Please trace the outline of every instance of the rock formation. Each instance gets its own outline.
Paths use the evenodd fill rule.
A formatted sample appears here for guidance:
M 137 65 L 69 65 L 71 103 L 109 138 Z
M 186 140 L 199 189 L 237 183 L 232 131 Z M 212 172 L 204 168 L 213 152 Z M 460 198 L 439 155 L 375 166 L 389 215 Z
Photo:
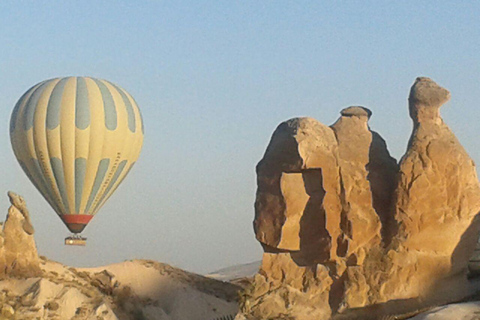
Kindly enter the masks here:
M 478 239 L 478 223 L 476 217 L 480 209 L 480 187 L 473 162 L 439 115 L 439 107 L 449 99 L 449 92 L 427 78 L 418 78 L 412 87 L 409 99 L 409 109 L 414 125 L 407 152 L 398 165 L 388 152 L 386 144 L 379 134 L 370 130 L 368 123 L 371 111 L 362 107 L 350 107 L 342 110 L 340 119 L 329 128 L 312 118 L 295 118 L 280 124 L 274 133 L 263 158 L 257 166 L 257 191 L 254 226 L 256 236 L 264 248 L 262 265 L 251 286 L 245 291 L 242 309 L 247 319 L 281 319 L 288 316 L 297 319 L 329 319 L 333 314 L 339 316 L 365 312 L 371 316 L 406 311 L 441 299 L 454 300 L 469 294 L 466 279 L 468 261 Z
M 479 220 L 475 218 L 480 210 L 480 186 L 473 161 L 440 116 L 439 109 L 450 97 L 450 93 L 428 78 L 421 77 L 416 80 L 411 90 L 409 100 L 409 111 L 414 123 L 414 127 L 407 152 L 401 160 L 399 179 L 396 191 L 396 218 L 398 227 L 392 259 L 398 263 L 392 271 L 392 276 L 405 284 L 405 290 L 399 293 L 399 298 L 408 298 L 433 295 L 446 285 L 442 282 L 448 282 L 450 295 L 454 296 L 457 290 L 460 297 L 464 291 L 469 258 L 474 250 L 478 239 Z
M 328 127 L 311 118 L 298 118 L 282 123 L 275 132 L 264 157 L 257 167 L 258 185 L 257 196 L 255 204 L 256 218 L 254 223 L 257 238 L 264 246 L 266 251 L 276 252 L 285 250 L 297 252 L 296 259 L 311 259 L 320 262 L 329 260 L 331 255 L 336 256 L 336 227 L 340 221 L 340 199 L 338 195 L 340 191 L 339 174 L 337 159 L 338 146 L 333 131 Z M 328 223 L 325 218 L 329 211 L 331 217 Z
M 20 277 L 27 278 L 41 275 L 41 270 L 39 264 L 39 259 L 33 235 L 34 231 L 30 218 L 29 212 L 26 206 L 24 199 L 20 196 L 12 192 L 7 192 L 12 206 L 8 209 L 8 215 L 3 227 L 0 237 L 0 277 Z
M 340 225 L 342 232 L 341 246 L 339 248 L 341 255 L 355 259 L 357 264 L 362 264 L 365 254 L 371 247 L 379 245 L 381 238 L 381 223 L 379 217 L 372 204 L 373 198 L 368 175 L 367 167 L 370 161 L 370 148 L 373 139 L 372 134 L 368 127 L 367 122 L 371 114 L 370 110 L 360 107 L 350 107 L 341 111 L 341 117 L 331 127 L 335 133 L 339 147 L 338 159 L 340 168 L 341 195 L 343 203 L 342 210 L 342 221 Z

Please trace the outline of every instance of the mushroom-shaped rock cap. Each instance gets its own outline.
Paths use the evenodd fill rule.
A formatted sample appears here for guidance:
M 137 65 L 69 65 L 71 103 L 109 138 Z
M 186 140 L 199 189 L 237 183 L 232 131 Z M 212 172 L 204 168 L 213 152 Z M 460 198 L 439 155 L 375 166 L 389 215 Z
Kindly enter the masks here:
M 430 107 L 439 108 L 450 99 L 450 92 L 446 89 L 440 86 L 434 81 L 427 77 L 418 77 L 412 87 L 410 93 L 409 100 L 410 104 L 416 107 Z
M 367 108 L 359 106 L 351 106 L 346 108 L 345 108 L 340 112 L 342 116 L 351 117 L 351 116 L 364 117 L 370 118 L 370 117 L 372 114 L 372 112 Z

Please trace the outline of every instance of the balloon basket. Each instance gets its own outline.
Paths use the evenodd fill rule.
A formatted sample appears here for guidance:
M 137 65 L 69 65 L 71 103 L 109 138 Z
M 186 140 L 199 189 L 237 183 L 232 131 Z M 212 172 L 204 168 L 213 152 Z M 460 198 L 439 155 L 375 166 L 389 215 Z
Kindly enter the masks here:
M 75 236 L 70 236 L 65 238 L 65 245 L 76 246 L 86 246 L 86 242 L 87 238 L 85 238 L 79 235 L 73 235 Z

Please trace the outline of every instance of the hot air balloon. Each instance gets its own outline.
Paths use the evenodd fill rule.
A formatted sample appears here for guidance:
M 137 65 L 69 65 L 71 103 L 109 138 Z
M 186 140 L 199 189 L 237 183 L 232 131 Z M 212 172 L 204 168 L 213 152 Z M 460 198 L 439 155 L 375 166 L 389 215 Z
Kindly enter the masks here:
M 65 240 L 65 244 L 77 244 L 84 245 L 86 239 L 79 235 L 124 179 L 137 160 L 143 143 L 143 123 L 139 108 L 132 96 L 123 89 L 109 81 L 86 77 L 67 77 L 43 81 L 29 89 L 19 100 L 13 110 L 10 123 L 10 137 L 15 156 L 27 176 L 74 235 Z

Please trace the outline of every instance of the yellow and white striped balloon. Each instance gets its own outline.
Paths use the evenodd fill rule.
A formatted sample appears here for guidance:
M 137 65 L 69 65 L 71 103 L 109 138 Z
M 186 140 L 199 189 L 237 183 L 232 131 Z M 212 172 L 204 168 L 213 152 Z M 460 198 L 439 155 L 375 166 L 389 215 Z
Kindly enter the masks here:
M 143 123 L 139 108 L 131 95 L 118 86 L 108 81 L 87 77 L 67 77 L 47 80 L 32 87 L 18 101 L 12 113 L 10 125 L 10 134 L 12 146 L 16 157 L 28 177 L 72 232 L 77 233 L 81 232 L 126 176 L 138 158 L 143 142 Z

